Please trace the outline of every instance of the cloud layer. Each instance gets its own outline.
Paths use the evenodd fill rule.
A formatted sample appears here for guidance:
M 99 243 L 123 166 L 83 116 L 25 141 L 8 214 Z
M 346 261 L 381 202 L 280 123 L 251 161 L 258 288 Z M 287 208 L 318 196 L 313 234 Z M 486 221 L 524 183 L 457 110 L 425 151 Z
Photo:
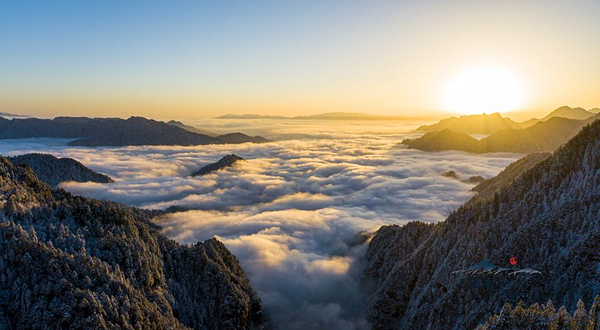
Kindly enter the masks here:
M 397 145 L 407 135 L 394 133 L 387 125 L 379 132 L 371 132 L 372 127 L 351 127 L 345 130 L 333 129 L 328 126 L 315 126 L 308 132 L 303 122 L 302 127 L 291 126 L 271 134 L 286 137 L 302 132 L 314 138 L 303 140 L 290 140 L 258 145 L 254 144 L 184 147 L 68 148 L 60 140 L 0 141 L 0 154 L 7 155 L 37 151 L 74 158 L 95 170 L 110 175 L 117 182 L 106 184 L 68 182 L 60 185 L 71 193 L 123 202 L 130 205 L 148 208 L 166 208 L 170 206 L 182 206 L 193 210 L 170 214 L 154 220 L 163 226 L 165 234 L 181 243 L 193 243 L 216 235 L 238 257 L 276 325 L 286 329 L 367 329 L 368 325 L 361 315 L 363 301 L 353 277 L 359 266 L 356 262 L 366 249 L 366 236 L 383 224 L 402 224 L 415 219 L 432 222 L 440 221 L 474 194 L 468 190 L 473 186 L 439 174 L 452 170 L 462 179 L 477 175 L 490 178 L 520 156 L 515 154 L 472 155 L 461 152 L 426 153 Z M 235 153 L 248 160 L 226 170 L 201 177 L 188 177 L 191 172 L 230 153 Z

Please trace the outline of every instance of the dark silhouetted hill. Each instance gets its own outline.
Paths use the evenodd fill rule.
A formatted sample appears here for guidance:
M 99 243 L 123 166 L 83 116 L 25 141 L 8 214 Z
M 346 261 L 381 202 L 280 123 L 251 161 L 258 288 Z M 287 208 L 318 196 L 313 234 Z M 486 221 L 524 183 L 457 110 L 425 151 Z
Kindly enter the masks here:
M 466 134 L 454 132 L 448 129 L 444 129 L 440 131 L 429 132 L 418 138 L 414 139 L 407 139 L 401 142 L 411 148 L 426 151 L 461 150 L 471 152 L 478 152 L 478 140 Z
M 184 145 L 182 146 L 230 143 L 262 142 L 267 141 L 260 137 L 252 137 L 239 133 L 234 133 L 236 138 L 231 138 L 228 134 L 214 137 L 192 132 L 180 127 L 162 122 L 139 117 L 132 117 L 126 120 L 113 118 L 58 117 L 52 120 L 32 118 L 8 120 L 0 117 L 0 139 L 11 139 L 45 137 L 76 139 L 68 144 L 74 146 L 123 146 L 146 145 Z
M 196 171 L 191 174 L 192 177 L 206 175 L 213 172 L 229 167 L 233 166 L 236 162 L 245 160 L 243 158 L 238 156 L 234 154 L 230 154 L 221 158 L 220 160 L 214 163 L 209 164 Z
M 67 181 L 107 183 L 114 182 L 109 176 L 95 172 L 74 159 L 68 158 L 58 158 L 49 154 L 40 154 L 34 153 L 10 157 L 6 157 L 15 165 L 28 165 L 40 179 L 51 186 L 56 187 L 59 183 Z

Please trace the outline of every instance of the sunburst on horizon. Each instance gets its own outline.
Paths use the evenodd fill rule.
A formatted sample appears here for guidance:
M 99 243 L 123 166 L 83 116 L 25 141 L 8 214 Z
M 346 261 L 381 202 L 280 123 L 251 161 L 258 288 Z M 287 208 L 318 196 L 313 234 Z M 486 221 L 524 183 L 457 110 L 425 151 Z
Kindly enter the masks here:
M 509 112 L 521 109 L 523 107 L 525 96 L 525 87 L 521 78 L 510 70 L 506 68 L 498 66 L 473 66 L 463 70 L 447 82 L 442 94 L 441 105 L 444 110 L 459 114 L 475 114 L 499 112 Z

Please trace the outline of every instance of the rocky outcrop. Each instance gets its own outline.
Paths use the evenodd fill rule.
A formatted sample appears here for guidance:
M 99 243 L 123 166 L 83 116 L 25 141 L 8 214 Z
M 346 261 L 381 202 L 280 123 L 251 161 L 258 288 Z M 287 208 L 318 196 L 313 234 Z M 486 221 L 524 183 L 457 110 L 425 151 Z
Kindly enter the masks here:
M 114 182 L 109 176 L 93 171 L 74 159 L 68 158 L 58 158 L 49 154 L 40 154 L 34 153 L 10 157 L 6 157 L 15 165 L 26 165 L 32 168 L 37 177 L 52 187 L 56 187 L 59 183 L 67 181 L 107 183 Z
M 189 246 L 182 246 L 160 234 L 157 227 L 150 222 L 153 212 L 127 207 L 122 204 L 74 196 L 61 189 L 53 190 L 38 178 L 28 166 L 15 166 L 5 158 L 0 158 L 0 328 L 15 329 L 65 328 L 76 329 L 258 329 L 270 327 L 262 314 L 260 302 L 236 259 L 218 240 L 212 239 Z

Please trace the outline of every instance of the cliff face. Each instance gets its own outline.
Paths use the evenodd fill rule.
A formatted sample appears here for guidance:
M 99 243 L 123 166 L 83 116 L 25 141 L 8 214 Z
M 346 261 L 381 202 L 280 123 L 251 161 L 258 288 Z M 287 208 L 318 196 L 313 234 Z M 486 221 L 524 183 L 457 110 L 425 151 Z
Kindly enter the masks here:
M 32 168 L 37 177 L 54 188 L 61 182 L 69 181 L 107 183 L 114 182 L 111 178 L 106 175 L 93 171 L 74 159 L 68 158 L 58 158 L 49 154 L 40 154 L 35 153 L 9 157 L 6 158 L 15 165 L 26 165 Z
M 182 246 L 162 236 L 150 222 L 151 212 L 128 207 L 121 204 L 74 196 L 62 190 L 51 190 L 49 186 L 38 179 L 28 166 L 15 166 L 4 158 L 0 158 L 0 328 L 24 329 L 51 328 L 92 329 L 132 328 L 155 329 L 252 329 L 269 327 L 262 315 L 260 304 L 236 258 L 219 242 L 213 239 L 191 246 Z
M 517 304 L 521 299 L 525 304 L 544 303 L 550 299 L 557 305 L 574 311 L 579 299 L 589 307 L 600 290 L 600 122 L 595 121 L 552 155 L 539 163 L 495 194 L 493 198 L 476 201 L 466 204 L 450 215 L 446 221 L 428 228 L 423 225 L 399 227 L 382 227 L 369 245 L 364 281 L 367 288 L 373 287 L 369 313 L 374 329 L 472 329 L 492 315 L 500 312 L 505 303 Z M 516 257 L 520 268 L 528 267 L 541 271 L 541 275 L 483 275 L 451 274 L 455 270 L 467 268 L 484 260 L 506 267 L 512 267 L 508 262 L 511 257 Z M 422 226 L 420 233 L 414 230 Z

